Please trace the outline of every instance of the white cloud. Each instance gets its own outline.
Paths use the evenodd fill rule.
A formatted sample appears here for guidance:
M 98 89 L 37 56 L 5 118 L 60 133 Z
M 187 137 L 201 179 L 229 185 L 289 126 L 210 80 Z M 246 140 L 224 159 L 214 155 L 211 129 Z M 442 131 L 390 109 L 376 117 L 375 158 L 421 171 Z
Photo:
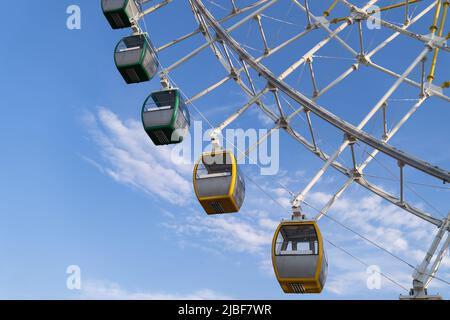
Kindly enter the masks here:
M 136 291 L 134 292 L 126 290 L 116 283 L 104 281 L 85 281 L 82 286 L 81 295 L 81 299 L 96 300 L 219 300 L 232 299 L 231 297 L 218 293 L 210 289 L 201 289 L 187 294 L 160 292 L 154 292 Z
M 273 235 L 273 230 L 267 230 L 268 225 L 272 226 L 274 223 L 267 219 L 261 219 L 259 225 L 231 215 L 221 216 L 207 217 L 198 214 L 187 217 L 180 223 L 180 221 L 163 223 L 163 225 L 168 228 L 176 231 L 179 236 L 200 236 L 202 242 L 206 238 L 213 246 L 221 249 L 225 247 L 229 250 L 238 252 L 257 253 L 261 252 L 263 247 L 270 245 Z
M 82 157 L 87 161 L 117 181 L 133 187 L 177 205 L 186 205 L 193 197 L 190 180 L 192 167 L 172 164 L 170 147 L 154 147 L 137 121 L 123 121 L 110 111 L 101 107 L 97 114 L 88 114 L 85 119 L 90 131 L 92 138 L 99 147 L 105 163 L 86 157 Z M 246 199 L 247 207 L 238 214 L 208 217 L 191 209 L 182 214 L 174 214 L 168 211 L 163 213 L 167 220 L 163 226 L 176 232 L 179 244 L 197 247 L 213 255 L 223 254 L 224 250 L 254 255 L 263 274 L 268 275 L 273 273 L 271 263 L 267 256 L 270 251 L 272 237 L 281 217 L 288 218 L 287 211 L 281 210 L 262 194 L 255 188 L 248 188 Z M 436 228 L 373 195 L 363 195 L 359 192 L 354 193 L 346 192 L 331 208 L 329 215 L 390 251 L 417 265 L 423 258 L 426 250 L 436 232 Z M 407 287 L 410 286 L 412 270 L 378 249 L 324 217 L 320 223 L 324 228 L 323 235 L 360 258 L 380 265 L 382 271 Z M 365 286 L 367 275 L 358 263 L 348 256 L 339 258 L 332 253 L 329 266 L 338 272 L 331 272 L 326 286 L 328 292 L 335 295 L 342 296 L 363 292 L 370 295 Z M 102 285 L 88 283 L 85 294 L 95 297 L 116 298 L 150 299 L 167 298 L 203 298 L 214 297 L 215 293 L 206 289 L 187 294 L 147 293 L 129 292 L 115 284 L 107 283 Z M 289 211 L 291 196 L 285 188 L 277 188 L 272 180 L 272 184 L 262 182 L 262 187 Z M 317 208 L 321 208 L 333 195 L 326 192 L 317 191 L 309 193 L 306 200 Z M 299 172 L 290 176 L 282 172 L 281 183 L 292 184 L 304 179 L 304 172 Z M 389 292 L 400 292 L 398 287 L 384 278 L 383 289 L 388 287 Z M 446 257 L 441 267 L 443 278 L 450 267 L 450 260 Z
M 85 157 L 91 163 L 111 177 L 117 182 L 132 186 L 150 195 L 162 198 L 174 204 L 181 205 L 188 203 L 192 193 L 191 184 L 187 177 L 191 168 L 181 165 L 174 165 L 171 157 L 172 153 L 170 147 L 163 146 L 158 148 L 153 145 L 142 128 L 142 124 L 134 120 L 122 121 L 112 111 L 100 107 L 97 114 L 88 113 L 84 119 L 93 140 L 98 146 L 105 163 L 103 164 Z

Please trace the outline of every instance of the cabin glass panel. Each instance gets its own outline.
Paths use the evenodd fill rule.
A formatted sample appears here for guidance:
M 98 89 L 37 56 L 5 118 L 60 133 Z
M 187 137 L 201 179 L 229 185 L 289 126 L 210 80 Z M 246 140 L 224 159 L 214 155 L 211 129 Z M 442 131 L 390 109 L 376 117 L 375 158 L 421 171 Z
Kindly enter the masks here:
M 163 126 L 167 126 L 171 124 L 176 105 L 177 95 L 175 91 L 163 91 L 159 92 L 152 93 L 150 97 L 145 101 L 143 116 L 144 128 L 147 129 L 154 127 Z
M 313 279 L 316 275 L 316 269 L 319 262 L 319 245 L 316 231 L 314 225 L 285 225 L 281 227 L 277 237 L 275 249 L 275 261 L 279 276 L 281 278 Z
M 116 47 L 115 54 L 115 62 L 117 67 L 127 83 L 136 83 L 151 80 L 157 72 L 158 66 L 158 61 L 152 45 L 150 41 L 144 33 L 123 38 Z
M 319 252 L 317 234 L 314 225 L 288 225 L 286 226 L 282 226 L 278 235 L 276 243 L 276 255 L 317 255 Z
M 137 36 L 132 36 L 124 38 L 119 44 L 116 49 L 115 58 L 116 64 L 118 67 L 132 65 L 140 63 L 142 52 L 146 46 L 145 38 L 142 34 Z
M 198 197 L 220 196 L 226 196 L 229 192 L 232 180 L 232 163 L 230 153 L 220 153 L 213 155 L 203 155 L 197 167 L 196 178 Z

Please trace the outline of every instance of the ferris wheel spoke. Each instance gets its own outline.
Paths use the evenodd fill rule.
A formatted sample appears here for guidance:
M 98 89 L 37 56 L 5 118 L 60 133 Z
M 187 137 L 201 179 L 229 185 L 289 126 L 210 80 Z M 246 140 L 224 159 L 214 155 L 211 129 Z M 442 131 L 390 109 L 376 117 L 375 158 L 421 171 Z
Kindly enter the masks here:
M 382 72 L 395 78 L 400 79 L 401 75 L 382 66 L 373 62 L 369 62 L 368 65 Z M 429 93 L 429 94 L 440 98 L 448 102 L 450 102 L 450 97 L 449 97 L 441 92 L 430 86 L 423 88 L 423 89 Z M 403 79 L 403 83 L 404 82 L 415 87 L 422 89 L 422 88 L 422 84 L 410 79 L 406 77 Z
M 338 191 L 332 197 L 315 218 L 318 220 L 324 215 L 326 215 L 328 211 L 348 187 L 354 182 L 374 193 L 396 206 L 438 227 L 442 224 L 441 220 L 434 218 L 428 213 L 414 206 L 406 201 L 400 204 L 400 199 L 379 187 L 371 183 L 363 175 L 354 176 L 352 170 L 333 160 L 331 163 L 332 167 L 348 177 L 348 179 Z M 314 153 L 314 147 L 302 136 L 289 126 L 286 130 L 291 136 L 324 161 L 330 160 L 330 156 L 319 149 Z
M 444 257 L 449 247 L 450 243 L 450 232 L 449 234 L 448 232 L 447 237 L 438 253 L 432 266 L 431 265 L 430 271 L 426 280 L 425 285 L 426 289 L 429 285 L 431 281 L 435 276 Z
M 387 133 L 383 139 L 386 143 L 393 137 L 406 122 L 418 109 L 426 100 L 428 98 L 425 96 L 420 98 L 418 102 L 414 104 L 410 110 L 401 118 L 391 131 Z M 329 201 L 322 209 L 320 213 L 315 219 L 320 219 L 322 215 L 326 214 L 334 203 L 340 196 L 350 185 L 354 181 L 353 176 L 347 180 L 339 190 Z M 379 151 L 380 150 L 374 149 L 367 157 L 361 165 L 356 168 L 358 173 L 362 174 L 364 170 L 370 162 L 374 160 Z M 416 212 L 420 215 L 425 215 L 421 211 L 420 213 Z M 407 208 L 411 208 L 411 205 L 406 205 Z M 393 198 L 389 196 L 389 200 Z
M 347 146 L 352 144 L 357 139 L 352 135 L 347 133 L 344 141 L 333 155 L 328 160 L 310 181 L 301 192 L 297 195 L 293 201 L 293 208 L 299 208 L 301 204 L 304 200 L 306 195 L 313 187 L 319 180 L 327 170 L 334 160 L 344 151 Z M 429 52 L 431 48 L 426 47 L 410 65 L 405 71 L 402 75 L 391 87 L 366 116 L 359 124 L 356 129 L 363 129 L 364 127 L 395 91 L 399 86 L 403 80 Z
M 307 62 L 310 73 L 311 80 L 313 89 L 312 97 L 314 98 L 317 97 L 318 92 L 319 92 L 317 84 L 316 77 L 313 66 L 313 60 L 311 56 L 310 58 L 308 58 L 306 62 Z
M 258 93 L 258 94 L 253 95 L 251 99 L 243 106 L 240 108 L 230 116 L 217 127 L 214 129 L 212 134 L 215 135 L 219 134 L 219 133 L 234 121 L 246 111 L 251 105 L 255 104 L 259 101 L 261 97 L 269 91 L 269 88 L 266 88 Z
M 164 69 L 155 54 L 155 58 L 161 67 L 160 76 L 164 90 L 157 93 L 173 90 L 182 105 L 190 104 L 212 128 L 211 138 L 215 149 L 223 130 L 235 121 L 255 104 L 274 123 L 273 127 L 245 150 L 236 149 L 240 155 L 237 159 L 250 158 L 250 154 L 275 132 L 282 129 L 296 141 L 324 162 L 321 168 L 301 191 L 295 194 L 283 185 L 292 197 L 293 220 L 302 217 L 301 207 L 304 203 L 318 212 L 314 219 L 314 223 L 324 216 L 329 217 L 328 212 L 350 186 L 355 183 L 403 210 L 439 228 L 438 233 L 419 268 L 415 268 L 413 288 L 426 288 L 435 276 L 450 242 L 449 234 L 439 250 L 444 234 L 450 230 L 450 215 L 442 220 L 421 209 L 414 207 L 413 200 L 404 194 L 405 187 L 410 189 L 431 208 L 443 216 L 442 212 L 434 207 L 409 186 L 409 180 L 404 179 L 404 167 L 408 166 L 446 182 L 450 182 L 450 172 L 398 150 L 388 143 L 391 139 L 422 105 L 433 95 L 450 103 L 450 98 L 441 91 L 446 87 L 446 82 L 439 87 L 433 83 L 437 58 L 440 51 L 445 54 L 450 51 L 446 43 L 449 35 L 442 37 L 448 0 L 436 0 L 416 15 L 410 14 L 409 6 L 421 0 L 409 0 L 378 9 L 371 8 L 379 0 L 366 0 L 365 5 L 354 5 L 351 0 L 328 0 L 331 4 L 322 16 L 316 16 L 311 12 L 308 0 L 290 0 L 288 12 L 282 20 L 269 9 L 281 2 L 277 0 L 265 0 L 255 1 L 244 7 L 240 7 L 238 1 L 234 0 L 219 4 L 215 1 L 207 0 L 212 5 L 217 6 L 226 11 L 225 16 L 216 19 L 201 0 L 188 0 L 198 28 L 152 50 L 157 53 L 201 34 L 206 41 Z M 372 72 L 383 72 L 394 79 L 392 85 L 372 107 L 357 126 L 338 117 L 315 101 L 360 68 L 367 65 Z M 172 84 L 176 84 L 169 73 L 197 56 L 208 47 L 226 71 L 226 75 L 188 99 L 180 89 L 173 89 Z M 232 79 L 248 98 L 246 104 L 240 105 L 216 127 L 192 103 L 224 85 Z M 401 73 L 387 68 L 386 64 L 372 61 L 372 57 L 402 34 L 426 45 Z M 343 47 L 351 56 L 352 64 L 329 83 L 324 86 L 319 66 L 313 59 L 317 57 L 332 58 L 315 54 L 331 42 Z M 264 59 L 277 53 L 320 27 L 326 34 L 295 59 L 276 76 L 272 71 L 269 64 L 261 63 Z M 345 181 L 330 198 L 320 211 L 304 200 L 330 167 L 345 175 Z M 387 104 L 403 83 L 419 89 L 417 99 L 407 99 L 415 102 L 396 124 L 387 121 L 394 116 Z M 271 37 L 268 19 L 298 27 L 302 25 L 287 21 L 293 5 L 300 9 L 297 14 L 306 13 L 307 27 L 278 44 L 280 30 L 275 39 Z M 333 153 L 327 154 L 322 147 L 322 140 L 317 140 L 321 132 L 313 126 L 311 112 L 320 119 L 340 130 L 343 134 L 343 141 Z M 392 194 L 367 179 L 378 176 L 363 173 L 373 159 L 394 177 L 390 180 L 398 183 L 399 190 Z M 364 52 L 373 45 L 367 41 L 369 31 L 363 30 L 362 22 L 368 19 L 380 24 L 391 34 L 370 51 Z M 313 91 L 311 97 L 291 87 L 289 77 L 301 66 L 309 69 L 310 82 Z M 440 10 L 445 1 L 444 12 L 439 24 L 439 14 L 435 14 L 430 35 L 417 34 L 407 29 L 433 9 Z M 245 24 L 257 29 L 259 33 L 255 51 L 263 53 L 255 58 L 245 50 L 246 45 L 238 40 Z M 139 21 L 145 16 L 169 4 L 172 0 L 159 0 L 157 4 L 145 10 L 141 8 L 134 17 L 128 17 L 134 34 L 144 34 Z M 404 23 L 391 22 L 377 17 L 375 12 L 405 7 Z M 347 17 L 328 20 L 330 13 L 339 2 L 351 11 Z M 292 119 L 296 116 L 304 120 L 308 126 L 309 132 L 304 135 L 295 130 Z M 398 172 L 382 164 L 378 156 L 380 151 L 398 164 Z M 359 33 L 350 41 L 340 34 L 350 26 L 353 30 L 355 23 Z M 365 127 L 370 122 L 382 129 L 381 138 L 367 132 Z M 434 54 L 427 79 L 425 73 L 425 59 L 434 50 Z M 410 75 L 420 65 L 421 69 L 420 82 Z M 269 106 L 264 103 L 266 95 L 273 95 L 274 104 Z M 357 160 L 355 146 L 365 149 Z M 345 154 L 352 158 L 350 164 L 340 157 Z M 234 18 L 230 27 L 225 27 L 224 21 Z M 241 32 L 235 38 L 231 34 L 239 28 Z M 147 0 L 136 0 L 135 4 L 145 4 Z M 350 44 L 360 43 L 356 51 Z M 373 117 L 381 113 L 381 122 Z M 330 23 L 338 23 L 336 28 L 330 28 Z M 225 151 L 233 158 L 235 151 Z M 261 85 L 257 75 L 267 83 Z M 289 101 L 299 104 L 294 107 Z M 241 200 L 236 208 L 241 208 Z M 305 112 L 306 119 L 300 113 Z M 290 108 L 293 112 L 285 113 Z
M 174 0 L 164 0 L 159 3 L 147 9 L 142 11 L 139 15 L 139 19 L 140 19 L 149 14 L 152 13 L 157 10 L 165 6 L 173 1 Z M 141 1 L 141 4 L 145 2 Z M 144 1 L 147 2 L 149 1 Z
M 234 12 L 218 20 L 221 24 L 222 23 L 239 15 L 248 11 L 265 3 L 269 1 L 270 0 L 260 0 L 255 2 L 255 3 L 245 7 L 241 8 L 239 8 Z M 156 52 L 159 52 L 183 41 L 189 39 L 194 36 L 202 32 L 202 28 L 197 28 L 197 29 L 184 35 L 161 46 L 156 49 Z
M 336 126 L 342 130 L 373 147 L 382 151 L 392 157 L 402 161 L 409 165 L 445 181 L 450 180 L 450 173 L 437 167 L 399 151 L 364 132 L 360 128 L 354 127 L 341 119 L 337 118 L 333 115 L 312 101 L 295 91 L 279 79 L 274 76 L 269 70 L 258 63 L 232 38 L 229 35 L 211 15 L 201 2 L 200 0 L 193 0 L 202 13 L 220 36 L 244 59 L 263 76 L 285 92 L 289 96 L 315 113 L 325 120 Z M 428 46 L 419 56 L 425 55 L 430 50 Z M 417 64 L 420 59 L 416 59 L 414 64 Z
M 371 17 L 375 23 L 378 23 L 383 26 L 391 29 L 405 35 L 409 37 L 420 41 L 424 43 L 443 50 L 449 52 L 450 52 L 450 49 L 443 40 L 435 37 L 431 37 L 411 32 L 399 26 L 376 17 Z M 345 5 L 349 7 L 350 9 L 360 13 L 363 17 L 368 18 L 369 14 L 363 10 L 345 0 L 338 0 Z
M 357 52 L 341 38 L 339 37 L 337 33 L 334 32 L 326 25 L 330 23 L 329 22 L 326 18 L 327 17 L 320 17 L 320 18 L 313 15 L 309 9 L 308 9 L 296 0 L 291 0 L 295 5 L 305 12 L 309 12 L 309 17 L 314 21 L 315 25 L 316 25 L 323 28 L 327 33 L 335 39 L 348 51 L 355 57 L 357 56 Z
M 269 51 L 269 48 L 264 30 L 261 19 L 261 15 L 258 14 L 255 18 L 257 22 L 258 26 L 258 29 L 260 33 L 262 42 L 263 42 L 264 48 L 264 53 L 266 53 L 266 55 Z
M 265 141 L 277 130 L 279 130 L 279 128 L 277 124 L 276 126 L 272 128 L 258 139 L 258 141 L 256 142 L 247 149 L 241 156 L 237 157 L 237 161 L 239 161 L 243 159 L 244 158 L 248 158 L 252 151 L 256 149 L 259 145 Z
M 358 70 L 361 64 L 366 65 L 370 58 L 372 57 L 401 34 L 399 32 L 395 32 L 383 41 L 376 47 L 365 55 L 365 59 L 359 59 L 334 80 L 318 92 L 317 97 L 321 96 L 332 88 L 338 84 L 353 72 Z M 426 14 L 435 7 L 437 1 L 436 1 L 430 5 L 423 10 L 410 20 L 409 24 L 404 26 L 405 29 L 407 29 L 418 21 Z M 440 92 L 430 87 L 427 90 L 434 95 L 438 97 L 448 101 L 448 98 Z M 400 76 L 387 69 L 383 68 L 383 72 L 387 73 L 387 74 L 398 78 Z M 418 84 L 411 80 L 406 77 L 405 82 L 412 85 L 418 86 Z
M 321 91 L 316 92 L 318 97 L 333 87 L 338 83 L 344 79 L 351 73 L 357 69 L 361 60 L 365 65 L 374 67 L 376 69 L 394 77 L 401 77 L 394 72 L 390 70 L 372 62 L 370 58 L 378 51 L 402 33 L 398 31 L 383 42 L 376 48 L 369 53 L 364 55 L 362 39 L 361 21 L 360 19 L 358 24 L 360 32 L 360 52 L 358 61 L 345 71 L 342 75 Z M 401 28 L 405 30 L 431 10 L 436 4 L 436 2 L 426 8 L 406 25 Z M 440 91 L 430 85 L 427 89 L 434 95 L 447 101 L 450 101 L 449 98 Z M 336 36 L 336 39 L 355 56 L 359 55 L 340 38 Z M 311 15 L 313 19 L 320 22 L 318 24 L 330 33 L 331 31 L 320 19 Z M 408 78 L 406 78 L 404 82 L 417 87 L 421 87 L 418 83 Z M 297 6 L 303 10 L 307 10 L 296 0 L 292 0 Z M 436 51 L 438 48 L 435 49 L 435 53 Z
M 235 79 L 239 76 L 242 71 L 244 71 L 251 88 L 252 93 L 256 95 L 256 90 L 248 69 L 248 65 L 245 60 L 241 60 L 242 68 L 235 70 L 235 74 L 230 74 L 207 88 L 198 93 L 191 98 L 186 101 L 187 104 L 196 100 L 211 92 L 227 81 L 231 79 Z M 280 50 L 299 39 L 311 31 L 312 30 L 305 30 L 294 36 L 277 46 L 269 50 L 268 54 L 264 54 L 257 58 L 256 61 L 261 61 L 266 58 L 276 53 Z

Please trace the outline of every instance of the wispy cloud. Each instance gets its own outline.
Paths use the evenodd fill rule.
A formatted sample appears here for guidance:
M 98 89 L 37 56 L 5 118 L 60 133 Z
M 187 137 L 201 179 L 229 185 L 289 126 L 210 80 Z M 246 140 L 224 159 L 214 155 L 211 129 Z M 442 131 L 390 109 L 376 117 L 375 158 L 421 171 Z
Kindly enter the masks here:
M 105 281 L 85 281 L 83 284 L 80 297 L 83 299 L 94 300 L 218 300 L 233 299 L 229 296 L 225 295 L 216 292 L 210 289 L 200 289 L 190 293 L 175 293 L 159 292 L 137 291 L 130 291 L 123 288 L 117 283 Z
M 96 160 L 86 157 L 84 159 L 118 182 L 134 187 L 146 193 L 179 206 L 188 204 L 194 197 L 190 181 L 192 166 L 174 165 L 171 160 L 170 149 L 164 147 L 154 148 L 139 123 L 132 120 L 122 121 L 113 112 L 101 107 L 97 113 L 88 113 L 85 118 L 91 137 L 99 148 L 103 161 Z M 161 224 L 177 235 L 179 244 L 197 247 L 212 255 L 223 254 L 225 251 L 254 256 L 263 275 L 273 274 L 269 257 L 272 237 L 281 217 L 287 218 L 286 211 L 274 204 L 255 187 L 248 186 L 246 200 L 247 206 L 239 214 L 207 217 L 203 213 L 188 206 L 183 214 L 174 214 L 169 211 L 163 213 L 167 220 Z M 437 228 L 430 225 L 373 195 L 368 195 L 360 191 L 348 192 L 335 203 L 330 211 L 329 215 L 388 250 L 414 264 L 420 263 Z M 379 265 L 382 271 L 406 287 L 410 286 L 412 270 L 390 256 L 329 219 L 323 218 L 320 223 L 324 236 L 369 263 Z M 362 292 L 370 297 L 371 293 L 366 285 L 367 276 L 364 266 L 343 253 L 337 254 L 335 249 L 329 253 L 330 261 L 330 273 L 326 288 L 328 293 L 342 297 Z M 93 296 L 142 298 L 147 299 L 157 298 L 214 297 L 214 293 L 206 289 L 187 294 L 147 293 L 129 292 L 114 284 L 98 285 L 87 286 L 87 292 Z M 291 186 L 300 180 L 304 183 L 304 172 L 300 171 L 293 176 L 282 172 L 281 177 L 274 177 L 272 182 L 261 181 L 263 188 L 274 197 L 280 205 L 289 211 L 291 196 L 284 188 L 277 187 L 275 181 Z M 308 194 L 307 201 L 320 209 L 331 198 L 330 192 L 316 191 Z M 382 289 L 393 293 L 399 292 L 399 288 L 387 279 L 383 279 Z M 444 276 L 450 267 L 450 261 L 446 256 L 440 269 Z
M 276 225 L 276 222 L 266 219 L 259 219 L 259 224 L 255 225 L 253 221 L 250 221 L 230 215 L 226 216 L 218 216 L 205 218 L 201 213 L 186 217 L 180 224 L 180 221 L 167 222 L 162 225 L 174 231 L 181 237 L 192 237 L 199 236 L 203 239 L 207 239 L 213 246 L 221 249 L 225 248 L 232 251 L 238 252 L 257 253 L 261 252 L 262 248 L 270 244 L 273 234 L 273 225 Z
M 189 170 L 186 165 L 173 165 L 171 148 L 167 147 L 154 147 L 142 128 L 142 124 L 134 120 L 122 121 L 111 111 L 105 108 L 99 108 L 97 113 L 87 113 L 84 117 L 84 121 L 90 133 L 90 137 L 99 148 L 103 162 L 86 157 L 84 158 L 116 181 L 136 188 L 152 196 L 166 200 L 173 204 L 182 205 L 188 203 L 192 191 L 191 184 L 187 177 Z

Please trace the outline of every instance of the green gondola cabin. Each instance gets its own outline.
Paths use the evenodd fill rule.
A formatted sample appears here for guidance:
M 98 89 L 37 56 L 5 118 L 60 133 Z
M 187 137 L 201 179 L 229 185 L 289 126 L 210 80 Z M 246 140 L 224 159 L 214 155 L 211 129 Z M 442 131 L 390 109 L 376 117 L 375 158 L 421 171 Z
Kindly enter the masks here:
M 190 116 L 188 111 L 178 89 L 169 89 L 167 90 L 153 92 L 145 101 L 142 110 L 141 116 L 144 129 L 155 145 L 165 145 L 178 143 L 182 142 L 189 130 L 190 122 Z
M 125 37 L 116 45 L 114 57 L 116 66 L 127 84 L 143 82 L 151 80 L 157 73 L 159 65 L 154 47 L 145 33 Z
M 106 18 L 113 29 L 127 28 L 131 27 L 131 20 L 135 18 L 139 15 L 140 11 L 138 5 L 135 0 L 102 0 L 101 3 L 103 12 Z

